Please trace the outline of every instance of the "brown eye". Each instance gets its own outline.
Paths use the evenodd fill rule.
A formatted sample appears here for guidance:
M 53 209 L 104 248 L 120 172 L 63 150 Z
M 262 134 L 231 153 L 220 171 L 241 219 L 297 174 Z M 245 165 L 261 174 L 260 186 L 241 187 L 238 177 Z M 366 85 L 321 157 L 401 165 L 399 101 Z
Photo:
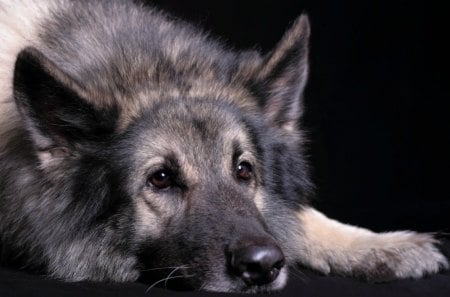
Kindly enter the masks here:
M 172 186 L 173 182 L 173 175 L 171 171 L 169 170 L 163 169 L 157 171 L 148 177 L 147 183 L 152 185 L 153 186 L 158 189 L 164 189 L 169 187 Z
M 253 175 L 253 169 L 250 163 L 244 161 L 238 164 L 236 174 L 237 178 L 242 180 L 247 181 L 251 179 Z

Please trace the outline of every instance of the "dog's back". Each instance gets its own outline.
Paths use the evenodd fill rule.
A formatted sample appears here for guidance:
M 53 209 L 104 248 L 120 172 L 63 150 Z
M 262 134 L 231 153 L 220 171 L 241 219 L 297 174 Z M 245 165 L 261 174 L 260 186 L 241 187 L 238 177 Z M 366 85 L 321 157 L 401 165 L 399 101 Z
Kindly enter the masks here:
M 176 96 L 187 93 L 191 97 L 209 96 L 214 97 L 239 92 L 245 92 L 243 88 L 228 87 L 250 74 L 260 62 L 259 54 L 255 52 L 234 52 L 224 50 L 222 46 L 189 24 L 172 18 L 155 9 L 143 8 L 126 1 L 73 1 L 67 0 L 29 1 L 21 0 L 12 4 L 8 1 L 0 2 L 0 37 L 2 41 L 0 45 L 0 97 L 2 102 L 0 122 L 2 131 L 6 129 L 4 123 L 12 123 L 11 118 L 16 117 L 12 103 L 12 77 L 15 60 L 20 50 L 28 46 L 37 48 L 71 77 L 82 84 L 85 90 L 93 95 L 92 104 L 105 105 L 119 104 L 121 108 L 121 128 L 125 127 L 141 108 L 146 104 L 143 99 L 156 99 L 169 94 Z M 154 85 L 149 95 L 148 81 Z M 235 103 L 243 105 L 252 103 L 237 101 Z M 246 97 L 237 93 L 235 97 Z

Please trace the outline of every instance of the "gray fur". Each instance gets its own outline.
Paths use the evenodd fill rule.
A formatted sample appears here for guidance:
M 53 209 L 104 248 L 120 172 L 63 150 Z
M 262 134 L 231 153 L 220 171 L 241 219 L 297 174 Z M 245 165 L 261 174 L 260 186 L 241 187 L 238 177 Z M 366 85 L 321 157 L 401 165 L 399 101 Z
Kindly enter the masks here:
M 156 277 L 145 275 L 153 267 L 177 267 L 176 274 L 188 287 L 219 291 L 259 292 L 281 289 L 287 280 L 287 268 L 283 267 L 272 284 L 248 286 L 229 270 L 229 252 L 239 246 L 262 242 L 279 246 L 290 265 L 300 262 L 325 273 L 333 270 L 341 274 L 381 279 L 396 277 L 419 277 L 447 265 L 445 258 L 437 251 L 432 236 L 416 234 L 395 245 L 404 235 L 366 238 L 351 228 L 340 228 L 344 237 L 360 240 L 365 251 L 371 251 L 372 258 L 350 259 L 354 249 L 336 241 L 339 251 L 330 261 L 330 247 L 325 236 L 320 236 L 334 223 L 310 211 L 308 200 L 312 192 L 307 165 L 302 155 L 303 136 L 297 125 L 302 110 L 301 95 L 307 79 L 309 24 L 306 16 L 300 17 L 272 52 L 265 56 L 253 51 L 238 52 L 230 50 L 190 25 L 151 8 L 138 6 L 130 1 L 80 1 L 62 0 L 40 1 L 1 1 L 0 6 L 0 52 L 0 131 L 0 239 L 1 259 L 4 263 L 42 271 L 56 278 L 67 280 L 132 281 Z M 171 186 L 161 191 L 150 181 L 160 169 L 171 173 Z M 236 175 L 236 164 L 251 164 L 253 171 L 250 180 L 239 180 Z M 385 257 L 379 242 L 393 244 L 390 257 Z M 415 258 L 418 254 L 431 256 L 425 266 Z M 14 21 L 24 19 L 25 10 L 28 15 L 23 25 Z M 399 265 L 390 265 L 392 259 L 399 259 Z

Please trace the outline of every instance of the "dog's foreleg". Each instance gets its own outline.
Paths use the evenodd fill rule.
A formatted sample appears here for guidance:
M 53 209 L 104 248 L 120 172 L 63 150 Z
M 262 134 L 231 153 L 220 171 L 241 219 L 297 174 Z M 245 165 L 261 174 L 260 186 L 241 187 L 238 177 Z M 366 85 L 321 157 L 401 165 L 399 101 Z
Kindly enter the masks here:
M 448 261 L 436 247 L 437 241 L 432 235 L 408 231 L 377 233 L 365 229 L 343 224 L 335 220 L 330 219 L 313 208 L 304 208 L 297 214 L 301 224 L 301 235 L 297 243 L 299 247 L 296 258 L 301 263 L 326 274 L 331 273 L 358 277 L 373 281 L 381 281 L 399 278 L 419 278 L 426 274 L 438 272 L 442 268 L 448 268 Z

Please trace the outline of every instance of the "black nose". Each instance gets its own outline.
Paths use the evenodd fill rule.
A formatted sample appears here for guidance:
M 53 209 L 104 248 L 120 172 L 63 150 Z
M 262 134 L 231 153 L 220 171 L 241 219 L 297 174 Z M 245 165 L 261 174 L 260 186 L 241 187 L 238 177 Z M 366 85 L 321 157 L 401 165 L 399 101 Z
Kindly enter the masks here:
M 251 245 L 237 249 L 231 253 L 230 265 L 233 273 L 244 281 L 248 286 L 255 285 L 264 285 L 273 282 L 277 277 L 281 269 L 285 263 L 284 255 L 283 254 L 279 247 L 273 244 L 268 244 L 264 245 Z

